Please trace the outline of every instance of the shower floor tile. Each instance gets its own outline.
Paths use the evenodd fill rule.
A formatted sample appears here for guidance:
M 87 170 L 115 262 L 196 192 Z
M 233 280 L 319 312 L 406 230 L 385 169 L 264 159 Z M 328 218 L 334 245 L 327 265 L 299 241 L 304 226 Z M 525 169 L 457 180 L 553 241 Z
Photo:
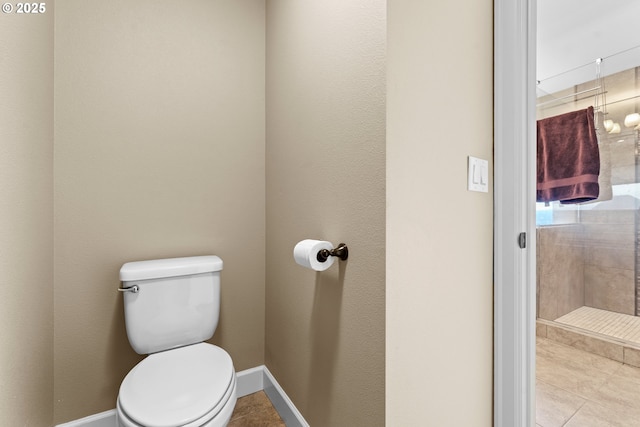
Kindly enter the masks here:
M 640 317 L 624 314 L 583 306 L 555 320 L 557 322 L 626 341 L 640 345 Z

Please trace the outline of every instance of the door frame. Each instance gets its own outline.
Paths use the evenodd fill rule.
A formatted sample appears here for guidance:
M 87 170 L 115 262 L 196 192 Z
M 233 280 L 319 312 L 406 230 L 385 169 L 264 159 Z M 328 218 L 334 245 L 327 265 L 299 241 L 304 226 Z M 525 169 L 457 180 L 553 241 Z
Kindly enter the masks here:
M 535 272 L 535 250 L 536 246 L 535 223 L 535 118 L 536 0 L 494 0 L 494 427 L 535 426 L 535 315 L 536 311 Z M 526 232 L 526 248 L 519 248 L 519 235 Z

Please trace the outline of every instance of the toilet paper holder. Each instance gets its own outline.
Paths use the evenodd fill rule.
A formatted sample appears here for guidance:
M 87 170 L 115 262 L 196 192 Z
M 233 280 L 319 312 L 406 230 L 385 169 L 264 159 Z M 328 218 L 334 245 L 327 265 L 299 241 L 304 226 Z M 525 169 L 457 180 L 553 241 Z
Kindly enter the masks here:
M 348 246 L 344 243 L 340 243 L 337 247 L 331 250 L 323 249 L 318 252 L 316 257 L 319 262 L 324 262 L 331 256 L 335 256 L 342 260 L 347 260 L 348 256 Z

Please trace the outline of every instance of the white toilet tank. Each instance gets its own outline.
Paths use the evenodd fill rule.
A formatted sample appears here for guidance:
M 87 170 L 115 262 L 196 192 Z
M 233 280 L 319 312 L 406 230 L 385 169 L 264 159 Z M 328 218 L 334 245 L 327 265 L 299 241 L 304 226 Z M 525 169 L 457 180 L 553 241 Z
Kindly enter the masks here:
M 220 299 L 220 272 L 224 266 L 222 260 L 216 256 L 189 257 L 132 262 L 124 264 L 120 270 L 124 299 L 125 324 L 129 341 L 133 349 L 140 354 L 148 354 L 205 341 L 213 336 L 219 319 Z M 132 291 L 137 287 L 137 292 Z

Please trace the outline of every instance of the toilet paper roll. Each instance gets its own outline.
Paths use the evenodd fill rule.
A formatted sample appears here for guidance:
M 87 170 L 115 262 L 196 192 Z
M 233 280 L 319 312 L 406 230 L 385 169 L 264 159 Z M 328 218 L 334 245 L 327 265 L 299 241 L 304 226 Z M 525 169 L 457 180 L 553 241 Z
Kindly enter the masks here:
M 334 245 L 330 242 L 310 239 L 306 239 L 297 243 L 293 251 L 293 255 L 296 263 L 304 267 L 312 269 L 316 271 L 323 271 L 329 268 L 333 264 L 335 257 L 330 257 L 324 262 L 318 261 L 317 256 L 318 252 L 323 249 L 332 250 Z

